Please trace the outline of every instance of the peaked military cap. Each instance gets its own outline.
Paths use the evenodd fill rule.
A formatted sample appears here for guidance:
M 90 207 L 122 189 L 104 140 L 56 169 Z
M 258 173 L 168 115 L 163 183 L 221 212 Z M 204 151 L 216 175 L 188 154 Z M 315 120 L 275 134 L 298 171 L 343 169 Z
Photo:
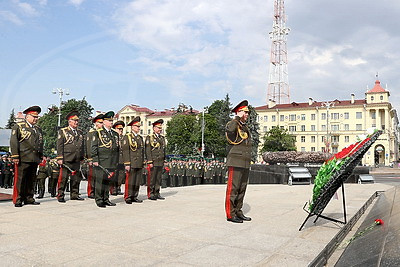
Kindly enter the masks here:
M 104 114 L 104 118 L 102 119 L 106 120 L 110 120 L 112 121 L 115 114 L 113 111 L 108 111 L 108 112 Z
M 68 120 L 72 119 L 73 120 L 77 120 L 79 119 L 79 115 L 80 115 L 78 111 L 74 110 L 70 112 L 66 115 L 66 119 Z
M 156 121 L 152 124 L 154 126 L 152 127 L 157 127 L 161 128 L 161 126 L 164 122 L 163 119 L 160 119 Z
M 140 122 L 141 120 L 140 116 L 136 116 L 128 125 L 129 126 L 140 126 Z
M 98 115 L 92 119 L 92 122 L 95 123 L 96 121 L 100 121 L 100 119 L 102 123 L 104 116 L 104 114 L 100 114 Z
M 115 122 L 112 127 L 113 128 L 115 129 L 116 128 L 118 129 L 119 128 L 123 129 L 125 127 L 125 123 L 123 121 L 119 120 L 120 121 Z
M 247 100 L 243 100 L 243 101 L 239 103 L 236 107 L 232 109 L 232 112 L 236 113 L 240 111 L 249 111 L 248 106 L 248 102 Z
M 32 106 L 28 108 L 23 111 L 23 114 L 28 114 L 37 115 L 41 112 L 41 108 L 38 106 Z

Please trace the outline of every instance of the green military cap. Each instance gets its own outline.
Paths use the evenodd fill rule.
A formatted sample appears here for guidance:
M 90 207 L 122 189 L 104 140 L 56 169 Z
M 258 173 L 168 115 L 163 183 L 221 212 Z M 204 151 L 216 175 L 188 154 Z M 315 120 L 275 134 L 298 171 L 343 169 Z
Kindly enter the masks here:
M 72 110 L 74 111 L 70 111 L 66 116 L 66 120 L 77 120 L 79 119 L 79 115 L 80 115 L 78 111 L 76 110 Z
M 115 114 L 113 111 L 108 111 L 108 112 L 104 114 L 104 118 L 102 119 L 106 120 L 110 120 L 112 121 Z
M 112 128 L 117 129 L 115 128 L 119 129 L 123 129 L 125 127 L 125 123 L 123 121 L 119 120 L 120 121 L 115 122 L 112 127 Z
M 140 116 L 136 116 L 127 126 L 140 126 L 140 122 L 141 120 Z
M 164 123 L 163 119 L 160 119 L 156 121 L 152 124 L 154 128 L 155 127 L 162 128 L 162 124 Z
M 101 122 L 103 122 L 104 116 L 104 114 L 100 114 L 98 115 L 92 119 L 93 124 L 94 123 L 98 121 Z
M 41 112 L 41 108 L 38 106 L 32 106 L 28 108 L 23 111 L 23 114 L 28 114 L 36 116 Z
M 247 111 L 247 112 L 249 111 L 248 106 L 248 101 L 246 100 L 244 100 L 241 102 L 236 106 L 232 109 L 232 112 L 236 113 L 240 111 Z

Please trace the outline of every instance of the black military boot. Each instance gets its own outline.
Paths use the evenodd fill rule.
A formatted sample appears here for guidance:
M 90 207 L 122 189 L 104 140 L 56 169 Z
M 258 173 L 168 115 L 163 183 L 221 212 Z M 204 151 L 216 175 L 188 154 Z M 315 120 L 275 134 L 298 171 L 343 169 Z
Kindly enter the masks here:
M 44 197 L 44 193 L 45 189 L 39 189 L 38 192 L 39 190 L 39 194 L 37 198 L 40 199 Z

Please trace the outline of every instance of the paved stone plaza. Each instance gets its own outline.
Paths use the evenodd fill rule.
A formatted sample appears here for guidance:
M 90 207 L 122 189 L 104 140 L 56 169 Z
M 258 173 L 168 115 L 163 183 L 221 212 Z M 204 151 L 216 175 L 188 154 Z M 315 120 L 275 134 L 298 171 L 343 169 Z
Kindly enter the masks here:
M 311 197 L 312 185 L 289 186 L 285 185 L 249 185 L 245 199 L 244 213 L 254 220 L 240 224 L 226 222 L 224 209 L 225 185 L 201 185 L 197 186 L 162 189 L 162 194 L 167 199 L 155 201 L 146 200 L 142 203 L 125 204 L 122 196 L 112 196 L 111 200 L 117 203 L 116 207 L 99 208 L 84 193 L 85 201 L 68 201 L 64 204 L 58 202 L 46 194 L 40 206 L 26 206 L 16 209 L 11 202 L 0 202 L 0 266 L 187 266 L 307 266 L 340 229 L 341 225 L 320 218 L 314 226 L 310 219 L 303 231 L 297 231 L 307 215 L 302 209 L 303 205 Z M 346 195 L 348 218 L 349 220 L 376 190 L 388 190 L 390 186 L 382 184 L 346 184 Z M 342 205 L 340 194 L 338 200 L 332 200 L 323 213 L 341 220 Z M 141 187 L 139 199 L 145 199 L 145 187 Z M 81 182 L 81 192 L 85 192 L 86 182 Z M 12 193 L 12 189 L 1 189 L 0 192 Z

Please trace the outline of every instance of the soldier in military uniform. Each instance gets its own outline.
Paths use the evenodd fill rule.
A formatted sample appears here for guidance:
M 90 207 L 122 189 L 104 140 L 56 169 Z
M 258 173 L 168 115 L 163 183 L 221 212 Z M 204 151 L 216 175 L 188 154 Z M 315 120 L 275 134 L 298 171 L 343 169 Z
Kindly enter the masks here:
M 70 196 L 71 200 L 85 200 L 79 196 L 80 174 L 80 165 L 84 158 L 85 139 L 83 133 L 78 129 L 79 117 L 78 111 L 72 111 L 67 114 L 66 118 L 68 121 L 68 126 L 60 129 L 58 133 L 57 146 L 57 163 L 61 166 L 58 181 L 58 193 L 57 198 L 59 203 L 65 203 L 64 193 L 66 185 L 68 181 L 68 177 L 70 177 Z
M 49 167 L 47 159 L 48 158 L 44 156 L 42 161 L 39 163 L 37 175 L 38 193 L 39 194 L 37 198 L 39 199 L 43 198 L 45 191 L 45 181 L 48 176 L 49 178 Z
M 95 180 L 96 178 L 95 173 L 93 170 L 92 160 L 91 153 L 91 144 L 93 139 L 93 135 L 96 133 L 97 129 L 101 129 L 103 126 L 103 122 L 104 114 L 100 114 L 95 117 L 94 117 L 92 121 L 94 125 L 94 127 L 90 129 L 86 136 L 85 156 L 88 163 L 89 168 L 88 173 L 88 177 L 87 192 L 88 198 L 94 198 L 95 186 Z
M 13 164 L 10 157 L 6 157 L 8 156 L 6 155 L 3 156 L 4 160 L 3 170 L 2 172 L 4 176 L 4 188 L 6 189 L 12 186 L 12 178 L 13 168 Z
M 228 221 L 236 223 L 241 223 L 244 221 L 249 221 L 252 219 L 244 215 L 242 211 L 243 201 L 247 186 L 250 166 L 252 145 L 250 132 L 246 122 L 249 115 L 248 101 L 244 100 L 235 107 L 232 111 L 236 113 L 234 119 L 227 123 L 225 131 L 226 131 L 226 137 L 229 144 L 227 157 L 228 175 L 228 179 L 225 203 L 226 216 Z
M 152 200 L 160 199 L 161 200 L 166 199 L 163 197 L 161 197 L 160 192 L 161 180 L 165 157 L 165 152 L 166 146 L 165 137 L 161 135 L 163 120 L 159 119 L 153 123 L 153 134 L 146 136 L 146 142 L 145 148 L 147 163 L 150 168 L 150 184 L 148 184 L 149 189 L 148 194 L 148 198 Z
M 123 182 L 125 179 L 125 166 L 123 161 L 122 150 L 121 148 L 120 150 L 119 161 L 117 166 L 116 173 L 114 180 L 111 185 L 110 188 L 110 194 L 115 195 L 122 195 L 121 190 L 121 186 Z M 123 137 L 123 130 L 126 124 L 122 121 L 116 121 L 112 127 L 117 133 L 119 137 L 119 146 L 121 147 Z
M 51 197 L 56 197 L 57 184 L 59 176 L 60 168 L 60 167 L 58 164 L 56 159 L 54 158 L 49 161 L 49 166 L 51 174 L 50 175 L 48 184 L 48 188 L 51 195 Z
M 140 132 L 141 120 L 139 116 L 137 116 L 127 125 L 131 127 L 131 132 L 126 134 L 123 139 L 122 146 L 123 156 L 123 160 L 125 167 L 125 171 L 129 174 L 126 176 L 124 198 L 127 204 L 132 204 L 132 202 L 140 203 L 143 201 L 138 199 L 140 184 L 142 177 L 144 162 L 144 141 L 142 137 L 139 133 Z
M 107 206 L 113 206 L 117 205 L 109 200 L 109 187 L 115 173 L 119 158 L 119 138 L 117 133 L 112 130 L 112 123 L 114 115 L 114 111 L 108 111 L 104 116 L 103 127 L 97 130 L 93 136 L 91 147 L 91 155 L 96 176 L 95 195 L 96 206 L 103 208 Z
M 41 128 L 37 126 L 38 116 L 41 111 L 40 106 L 33 106 L 23 111 L 25 115 L 25 121 L 16 123 L 12 128 L 12 131 L 10 139 L 11 157 L 16 167 L 14 178 L 13 202 L 16 207 L 22 207 L 23 203 L 26 205 L 28 204 L 37 205 L 41 203 L 35 201 L 34 197 L 34 181 L 36 177 L 36 173 L 37 167 L 43 156 L 43 137 Z

